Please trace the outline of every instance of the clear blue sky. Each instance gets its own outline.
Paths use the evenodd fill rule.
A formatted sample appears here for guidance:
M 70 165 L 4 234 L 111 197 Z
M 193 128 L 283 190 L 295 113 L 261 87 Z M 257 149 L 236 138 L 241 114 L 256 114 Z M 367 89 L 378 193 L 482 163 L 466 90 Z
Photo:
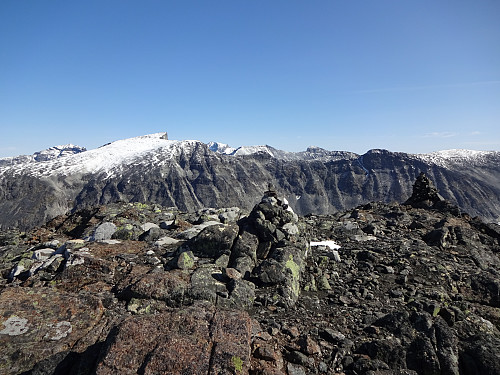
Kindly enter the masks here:
M 372 148 L 418 153 L 453 148 L 500 150 L 500 0 L 336 0 L 314 1 L 292 0 L 251 1 L 83 0 L 2 0 L 0 6 L 0 156 L 29 154 L 53 145 L 71 143 L 93 148 L 114 140 L 168 130 L 170 139 L 196 139 L 206 142 L 213 140 L 236 146 L 266 144 L 289 151 L 297 151 L 313 145 L 332 150 L 345 150 L 363 153 Z

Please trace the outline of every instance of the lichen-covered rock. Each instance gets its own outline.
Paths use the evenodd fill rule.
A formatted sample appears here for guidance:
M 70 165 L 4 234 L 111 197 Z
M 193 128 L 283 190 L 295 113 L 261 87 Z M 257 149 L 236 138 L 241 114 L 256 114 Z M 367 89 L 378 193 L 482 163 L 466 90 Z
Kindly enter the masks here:
M 267 286 L 277 286 L 280 294 L 280 303 L 289 307 L 294 305 L 300 294 L 300 288 L 301 274 L 304 268 L 305 250 L 290 246 L 282 248 L 276 248 L 266 260 L 262 261 L 260 265 L 254 269 L 254 274 L 256 285 Z
M 0 373 L 5 374 L 17 374 L 31 369 L 39 362 L 45 359 L 62 353 L 66 355 L 68 351 L 83 352 L 86 348 L 82 343 L 86 341 L 92 344 L 98 340 L 104 317 L 105 309 L 99 299 L 87 293 L 63 293 L 51 288 L 30 288 L 8 287 L 0 293 L 0 348 Z
M 185 251 L 180 253 L 177 257 L 175 261 L 175 264 L 177 268 L 185 270 L 192 269 L 195 267 L 195 259 L 194 254 L 190 251 Z
M 197 375 L 203 373 L 230 374 L 247 374 L 250 366 L 251 319 L 245 312 L 215 310 L 212 305 L 195 305 L 181 310 L 174 310 L 156 315 L 153 320 L 147 316 L 138 316 L 127 319 L 108 338 L 104 354 L 97 366 L 96 373 L 100 375 L 113 374 L 160 373 Z
M 187 243 L 188 248 L 197 256 L 202 257 L 212 258 L 216 259 L 222 255 L 229 255 L 235 239 L 238 234 L 239 227 L 235 224 L 227 224 L 229 225 L 220 224 L 218 225 L 212 225 L 205 228 L 195 237 Z

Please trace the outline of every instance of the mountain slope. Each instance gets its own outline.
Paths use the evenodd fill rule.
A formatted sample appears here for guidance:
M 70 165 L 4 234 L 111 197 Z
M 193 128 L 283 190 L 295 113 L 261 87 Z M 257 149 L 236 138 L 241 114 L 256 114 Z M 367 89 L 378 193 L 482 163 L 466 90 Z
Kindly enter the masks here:
M 0 226 L 4 228 L 15 226 L 24 229 L 38 225 L 55 216 L 74 209 L 120 201 L 131 202 L 152 202 L 191 211 L 204 207 L 222 207 L 237 206 L 249 209 L 269 183 L 273 184 L 299 214 L 328 214 L 372 201 L 404 201 L 410 196 L 412 183 L 421 172 L 425 172 L 435 183 L 442 195 L 473 216 L 479 215 L 488 221 L 497 220 L 500 216 L 500 153 L 461 151 L 416 155 L 378 150 L 372 150 L 363 155 L 312 148 L 300 153 L 293 153 L 277 150 L 269 146 L 243 147 L 229 153 L 213 151 L 214 147 L 198 141 L 169 141 L 163 132 L 114 142 L 99 148 L 42 162 L 28 162 L 7 166 L 0 162 Z

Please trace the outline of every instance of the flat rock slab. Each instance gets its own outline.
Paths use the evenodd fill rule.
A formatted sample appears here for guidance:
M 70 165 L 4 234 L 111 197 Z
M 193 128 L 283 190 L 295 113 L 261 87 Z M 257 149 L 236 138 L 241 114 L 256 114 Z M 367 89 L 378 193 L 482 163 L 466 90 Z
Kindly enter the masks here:
M 99 323 L 103 315 L 104 309 L 99 299 L 89 295 L 61 293 L 51 288 L 32 288 L 8 287 L 0 295 L 0 349 L 0 374 L 17 374 L 30 369 L 37 363 L 55 354 L 67 351 L 84 351 L 85 347 L 79 348 L 77 343 L 91 332 Z
M 248 374 L 250 363 L 250 350 L 252 321 L 246 312 L 240 311 L 219 310 L 208 304 L 198 304 L 185 309 L 178 309 L 152 316 L 134 316 L 125 320 L 107 340 L 108 346 L 102 359 L 97 366 L 96 374 L 100 375 L 123 374 L 158 374 L 162 373 L 187 375 L 192 374 Z

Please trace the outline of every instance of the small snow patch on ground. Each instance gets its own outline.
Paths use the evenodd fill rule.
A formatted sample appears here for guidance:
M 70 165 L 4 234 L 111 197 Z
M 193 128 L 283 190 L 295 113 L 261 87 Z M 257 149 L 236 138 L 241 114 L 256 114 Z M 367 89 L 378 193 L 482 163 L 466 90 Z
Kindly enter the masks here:
M 333 259 L 337 262 L 341 262 L 341 259 L 338 251 L 336 251 L 342 247 L 335 242 L 336 241 L 327 240 L 325 241 L 311 241 L 310 244 L 311 247 L 316 246 L 324 246 L 329 248 L 328 255 L 329 257 Z
M 318 242 L 312 241 L 310 244 L 311 247 L 316 246 L 326 246 L 330 248 L 332 250 L 336 250 L 341 248 L 340 244 L 339 246 L 335 241 L 327 240 L 329 241 L 320 241 Z

